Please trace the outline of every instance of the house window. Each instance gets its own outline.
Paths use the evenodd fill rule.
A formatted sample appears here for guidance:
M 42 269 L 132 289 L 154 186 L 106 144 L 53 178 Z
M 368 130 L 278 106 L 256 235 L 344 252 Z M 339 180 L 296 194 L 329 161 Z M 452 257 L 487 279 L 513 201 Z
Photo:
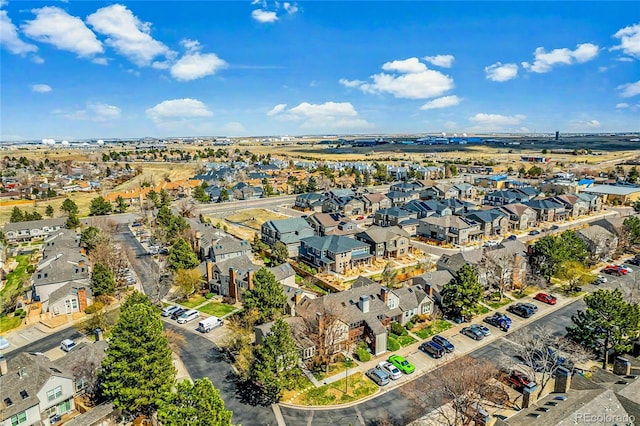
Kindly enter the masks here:
M 27 421 L 27 415 L 26 410 L 22 412 L 17 414 L 11 417 L 11 425 L 14 426 L 24 423 Z
M 67 400 L 58 405 L 59 410 L 59 414 L 63 414 L 68 412 L 71 411 L 71 401 L 72 400 L 68 399 Z
M 47 395 L 48 401 L 51 401 L 56 399 L 62 396 L 62 390 L 61 386 L 59 386 L 51 390 L 47 391 Z
M 395 306 L 395 300 L 391 298 L 389 298 L 388 301 L 388 307 L 390 308 L 394 308 Z

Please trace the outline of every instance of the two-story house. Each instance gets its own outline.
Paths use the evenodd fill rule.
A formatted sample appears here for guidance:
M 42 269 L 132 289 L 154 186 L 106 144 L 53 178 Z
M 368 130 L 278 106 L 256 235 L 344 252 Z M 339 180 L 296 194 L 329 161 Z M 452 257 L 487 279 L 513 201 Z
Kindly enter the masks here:
M 348 189 L 334 189 L 327 193 L 328 198 L 324 201 L 322 211 L 326 213 L 334 212 L 338 212 L 348 216 L 363 215 L 365 212 L 364 203 L 361 199 L 357 198 L 352 190 Z
M 537 215 L 536 211 L 521 203 L 514 203 L 500 206 L 499 209 L 507 214 L 509 221 L 509 229 L 514 230 L 525 230 L 536 226 L 537 222 Z
M 4 235 L 8 242 L 19 242 L 30 241 L 34 239 L 44 238 L 57 231 L 65 227 L 67 217 L 58 217 L 60 218 L 45 219 L 33 221 L 27 221 L 4 224 Z
M 286 245 L 289 253 L 289 257 L 294 258 L 299 257 L 300 241 L 304 238 L 315 235 L 313 228 L 309 225 L 305 219 L 295 217 L 278 220 L 270 220 L 264 223 L 261 228 L 261 239 L 264 243 L 273 248 L 278 240 Z
M 393 207 L 385 209 L 381 209 L 376 212 L 374 216 L 373 224 L 382 227 L 399 225 L 400 223 L 409 219 L 417 219 L 417 212 L 409 211 L 402 208 L 396 207 Z
M 447 205 L 437 200 L 414 200 L 409 202 L 403 206 L 404 209 L 409 211 L 416 212 L 418 219 L 431 216 L 445 216 L 453 214 L 452 209 Z
M 592 224 L 589 227 L 581 229 L 576 232 L 576 235 L 586 243 L 589 250 L 591 262 L 595 264 L 613 256 L 618 246 L 618 237 L 613 233 L 601 226 Z
M 558 195 L 552 198 L 553 201 L 556 201 L 564 205 L 566 209 L 569 214 L 569 217 L 574 219 L 580 216 L 588 214 L 590 210 L 590 203 L 580 198 L 575 194 L 561 194 L 563 195 Z
M 535 211 L 537 215 L 537 220 L 540 222 L 550 222 L 564 220 L 568 219 L 569 212 L 566 210 L 565 205 L 550 198 L 544 199 L 536 199 L 523 203 Z
M 587 203 L 589 207 L 589 213 L 597 212 L 602 210 L 603 206 L 603 199 L 599 195 L 580 192 L 576 194 L 579 199 Z
M 357 240 L 343 236 L 333 235 L 324 237 L 314 236 L 301 239 L 300 258 L 312 266 L 321 270 L 342 274 L 358 266 L 369 264 L 371 260 L 369 245 Z
M 371 214 L 381 209 L 392 208 L 391 201 L 385 194 L 381 193 L 364 193 L 359 196 L 359 199 L 364 203 L 365 214 Z
M 412 200 L 419 200 L 419 193 L 416 191 L 409 192 L 397 191 L 391 191 L 386 194 L 390 201 L 393 207 L 403 206 L 403 205 Z
M 457 216 L 445 216 L 441 217 L 435 216 L 419 219 L 418 232 L 417 234 L 433 240 L 444 242 L 450 244 L 466 244 L 474 241 L 478 241 L 482 232 L 479 224 L 469 219 Z
M 387 259 L 404 257 L 412 251 L 409 234 L 398 226 L 386 227 L 371 226 L 365 231 L 355 235 L 355 239 L 364 242 L 370 246 L 370 253 L 377 259 Z
M 509 189 L 494 191 L 485 194 L 483 204 L 493 206 L 500 206 L 508 204 L 528 202 L 536 196 L 532 195 L 528 189 L 524 192 L 525 187 L 521 189 Z
M 299 194 L 296 198 L 295 203 L 295 207 L 301 210 L 306 211 L 322 212 L 322 207 L 324 202 L 327 198 L 326 195 L 318 193 L 311 192 L 309 193 Z
M 359 232 L 357 224 L 340 213 L 315 213 L 305 218 L 318 236 L 335 235 L 352 235 Z
M 506 213 L 503 212 L 498 209 L 491 209 L 487 210 L 477 210 L 470 212 L 465 215 L 466 218 L 471 220 L 480 225 L 483 237 L 487 237 L 505 234 L 509 229 L 509 219 Z

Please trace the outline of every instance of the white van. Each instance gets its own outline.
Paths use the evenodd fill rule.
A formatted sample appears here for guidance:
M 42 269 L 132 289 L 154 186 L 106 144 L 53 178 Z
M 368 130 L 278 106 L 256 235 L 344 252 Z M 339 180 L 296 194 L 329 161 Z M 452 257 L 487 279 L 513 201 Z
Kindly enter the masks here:
M 69 339 L 66 339 L 61 342 L 61 346 L 60 347 L 63 351 L 68 352 L 73 348 L 77 345 L 76 344 L 73 340 Z
M 196 310 L 190 310 L 186 312 L 185 312 L 178 318 L 177 322 L 180 324 L 184 324 L 193 320 L 199 317 L 199 312 Z
M 202 333 L 208 333 L 215 328 L 223 325 L 223 320 L 217 317 L 213 316 L 199 321 L 198 326 L 196 330 Z

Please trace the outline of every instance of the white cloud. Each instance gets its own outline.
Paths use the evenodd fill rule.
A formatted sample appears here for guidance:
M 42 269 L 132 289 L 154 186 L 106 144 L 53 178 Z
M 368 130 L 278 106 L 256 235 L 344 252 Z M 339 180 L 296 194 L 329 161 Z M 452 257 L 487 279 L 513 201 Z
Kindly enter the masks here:
M 32 91 L 36 93 L 48 93 L 52 91 L 52 89 L 49 85 L 45 84 L 33 84 L 31 87 Z
M 601 123 L 597 120 L 593 119 L 591 120 L 583 121 L 577 120 L 570 122 L 570 127 L 575 130 L 591 130 L 596 129 L 601 127 Z
M 617 61 L 622 62 L 634 62 L 634 60 L 633 59 L 629 57 L 624 56 L 622 57 L 617 58 Z
M 447 68 L 451 67 L 455 59 L 453 55 L 437 55 L 433 56 L 427 56 L 422 58 L 433 65 L 440 67 Z
M 232 135 L 235 135 L 246 132 L 246 130 L 244 126 L 239 122 L 230 122 L 223 126 L 222 130 Z
M 276 12 L 261 9 L 257 9 L 252 11 L 252 18 L 258 22 L 263 23 L 272 23 L 277 21 L 278 19 Z
M 357 80 L 349 80 L 343 78 L 339 80 L 339 83 L 344 86 L 349 88 L 353 88 L 361 86 L 364 82 L 365 81 Z
M 92 63 L 100 65 L 108 65 L 108 59 L 104 57 L 99 57 L 91 60 Z
M 510 80 L 516 78 L 518 73 L 518 65 L 513 63 L 503 64 L 501 62 L 497 62 L 489 66 L 485 67 L 486 78 L 490 80 L 498 82 L 502 82 Z
M 426 103 L 419 108 L 422 110 L 426 110 L 444 108 L 454 106 L 459 104 L 461 100 L 455 95 L 451 95 L 453 96 L 448 96 L 437 98 L 433 100 Z
M 180 58 L 171 68 L 170 74 L 177 80 L 182 81 L 188 81 L 214 74 L 219 70 L 228 67 L 227 62 L 223 60 L 213 53 L 200 53 L 200 43 L 195 40 L 184 39 L 180 43 L 186 48 L 187 53 Z M 156 62 L 151 66 L 156 66 Z
M 7 11 L 3 10 L 0 10 L 0 45 L 12 53 L 23 56 L 28 53 L 33 53 L 38 50 L 37 46 L 25 42 L 19 38 L 17 29 L 8 16 Z
M 616 89 L 620 91 L 620 96 L 627 98 L 628 97 L 632 97 L 637 95 L 640 94 L 640 80 L 634 83 L 629 83 L 618 86 Z
M 284 2 L 283 5 L 283 7 L 288 14 L 291 15 L 296 14 L 299 10 L 298 6 L 296 3 Z
M 357 80 L 340 79 L 340 83 L 348 87 L 357 87 L 365 93 L 389 93 L 397 98 L 418 99 L 426 99 L 441 96 L 455 87 L 452 78 L 438 71 L 428 69 L 425 64 L 420 62 L 416 57 L 403 60 L 397 60 L 383 64 L 383 70 L 396 73 L 381 73 L 370 76 L 372 83 L 361 83 Z
M 150 35 L 151 23 L 141 21 L 125 6 L 116 4 L 99 9 L 87 18 L 87 22 L 98 32 L 108 37 L 105 43 L 138 66 L 149 66 L 155 57 L 162 55 L 169 56 L 175 55 L 166 45 L 156 40 Z
M 326 102 L 322 104 L 312 104 L 305 102 L 286 110 L 286 104 L 280 104 L 275 107 L 269 112 L 277 111 L 274 115 L 283 120 L 300 122 L 300 128 L 304 129 L 321 131 L 326 130 L 344 130 L 346 131 L 370 128 L 372 125 L 365 120 L 359 117 L 358 113 L 350 102 Z
M 522 123 L 526 119 L 526 115 L 518 114 L 511 116 L 496 114 L 477 113 L 477 114 L 469 118 L 469 120 L 476 125 L 474 129 L 475 130 L 497 131 L 502 129 L 507 126 L 516 126 Z
M 65 11 L 57 7 L 48 6 L 38 9 L 31 10 L 36 16 L 35 20 L 27 21 L 21 26 L 23 32 L 29 37 L 35 40 L 53 45 L 57 48 L 75 53 L 81 57 L 90 57 L 104 52 L 103 46 L 96 36 L 84 23 L 80 18 L 70 15 Z
M 629 108 L 630 105 L 627 103 L 619 103 L 617 104 L 616 105 L 616 109 L 620 109 Z
M 6 0 L 0 0 L 0 8 L 1 8 L 7 5 L 8 3 L 8 1 Z
M 625 54 L 640 59 L 640 23 L 639 23 L 623 28 L 616 32 L 613 37 L 620 39 L 620 45 L 614 47 L 610 50 L 621 50 Z
M 275 106 L 269 111 L 268 111 L 266 115 L 269 116 L 273 116 L 278 114 L 282 112 L 286 109 L 287 104 L 279 104 Z
M 121 109 L 116 106 L 100 103 L 91 103 L 87 105 L 86 109 L 78 110 L 69 114 L 65 114 L 66 118 L 78 120 L 85 120 L 101 122 L 113 121 L 121 117 Z
M 526 62 L 522 63 L 523 68 L 529 71 L 539 73 L 545 73 L 550 71 L 556 65 L 561 64 L 568 65 L 578 63 L 583 63 L 593 59 L 597 56 L 599 49 L 597 45 L 589 43 L 584 43 L 576 46 L 576 49 L 572 50 L 565 48 L 555 49 L 549 52 L 545 51 L 544 47 L 538 47 L 534 53 L 534 60 L 533 64 Z
M 423 72 L 427 70 L 426 64 L 420 62 L 418 58 L 413 57 L 405 60 L 396 60 L 383 64 L 382 69 L 386 71 L 395 71 L 401 73 L 418 73 Z
M 202 118 L 213 116 L 213 114 L 204 103 L 196 99 L 188 98 L 180 99 L 166 100 L 146 110 L 147 116 L 156 123 L 160 124 L 165 121 L 171 121 Z

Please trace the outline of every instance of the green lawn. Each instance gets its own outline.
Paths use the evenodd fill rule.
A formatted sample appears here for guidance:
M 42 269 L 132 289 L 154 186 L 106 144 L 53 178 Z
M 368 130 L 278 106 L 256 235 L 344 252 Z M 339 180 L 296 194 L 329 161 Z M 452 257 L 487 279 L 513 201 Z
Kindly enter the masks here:
M 512 302 L 513 301 L 509 298 L 505 296 L 502 300 L 503 301 L 486 299 L 485 298 L 484 303 L 489 306 L 493 309 L 497 309 L 506 305 Z
M 518 291 L 514 291 L 512 292 L 512 296 L 517 299 L 521 299 L 530 295 L 537 291 L 533 288 L 527 288 L 522 292 Z
M 306 405 L 315 405 L 322 406 L 342 404 L 361 399 L 377 392 L 379 388 L 376 384 L 361 373 L 356 373 L 348 377 L 345 384 L 345 377 L 335 382 L 316 388 L 312 388 L 301 394 L 299 403 Z M 347 389 L 345 393 L 345 385 Z
M 405 336 L 400 336 L 396 337 L 396 339 L 401 346 L 404 347 L 416 342 L 416 339 L 409 335 L 403 335 Z
M 327 372 L 324 366 L 322 371 L 316 371 L 313 373 L 315 378 L 320 381 L 326 378 L 340 373 L 344 371 L 348 368 L 352 368 L 356 366 L 355 361 L 344 361 L 330 364 Z
M 437 320 L 429 325 L 422 328 L 414 332 L 414 334 L 418 335 L 420 338 L 425 339 L 448 329 L 452 327 L 452 324 L 447 321 L 443 320 Z
M 18 265 L 15 270 L 7 275 L 7 281 L 5 287 L 0 291 L 0 295 L 3 295 L 16 289 L 18 289 L 29 275 L 26 270 L 26 269 L 30 262 L 30 255 L 18 255 L 16 258 Z
M 200 295 L 193 295 L 186 301 L 184 301 L 180 302 L 181 305 L 188 308 L 193 308 L 207 301 L 207 300 L 204 296 Z
M 198 309 L 200 312 L 221 318 L 231 312 L 236 308 L 232 305 L 213 301 L 203 306 Z
M 3 315 L 1 316 L 0 317 L 0 334 L 4 333 L 19 326 L 23 320 L 19 317 L 10 317 Z

